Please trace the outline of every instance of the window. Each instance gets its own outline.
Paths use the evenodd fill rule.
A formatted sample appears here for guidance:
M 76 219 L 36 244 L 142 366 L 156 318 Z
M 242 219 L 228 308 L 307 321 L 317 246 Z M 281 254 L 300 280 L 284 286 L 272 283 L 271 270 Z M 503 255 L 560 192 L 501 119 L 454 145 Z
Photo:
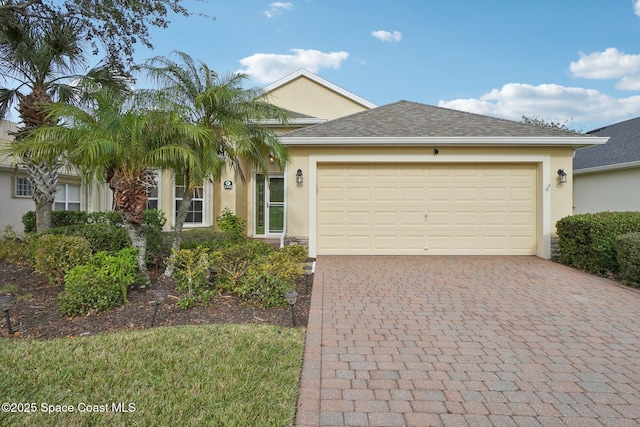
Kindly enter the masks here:
M 23 177 L 15 177 L 15 197 L 33 197 L 33 190 L 30 183 L 28 179 Z
M 152 172 L 154 179 L 155 184 L 151 186 L 147 186 L 147 195 L 148 197 L 146 205 L 146 210 L 153 209 L 159 209 L 159 194 L 158 173 Z
M 194 193 L 189 210 L 184 224 L 204 224 L 204 194 L 203 187 L 196 187 Z M 175 211 L 174 215 L 177 214 L 179 208 L 185 191 L 184 179 L 184 175 L 176 175 L 175 180 Z
M 80 193 L 81 193 L 79 185 L 67 184 L 61 184 L 57 186 L 54 206 L 56 211 L 79 211 L 81 208 Z

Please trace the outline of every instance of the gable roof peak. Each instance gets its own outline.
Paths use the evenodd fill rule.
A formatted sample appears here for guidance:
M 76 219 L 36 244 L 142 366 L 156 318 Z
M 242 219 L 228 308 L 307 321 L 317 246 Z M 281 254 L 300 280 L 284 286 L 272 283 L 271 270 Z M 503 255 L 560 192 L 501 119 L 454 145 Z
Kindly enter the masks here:
M 375 108 L 377 105 L 335 84 L 328 81 L 306 69 L 301 68 L 293 72 L 266 86 L 262 90 L 263 93 L 269 93 L 287 84 L 300 77 L 304 77 L 355 102 L 367 108 Z

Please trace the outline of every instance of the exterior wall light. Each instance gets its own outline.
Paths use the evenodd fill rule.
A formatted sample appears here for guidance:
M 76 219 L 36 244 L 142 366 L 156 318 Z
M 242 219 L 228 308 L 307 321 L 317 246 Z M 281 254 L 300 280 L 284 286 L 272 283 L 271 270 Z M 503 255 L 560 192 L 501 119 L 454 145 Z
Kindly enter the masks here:
M 294 291 L 290 291 L 292 292 L 286 292 L 284 296 L 288 304 L 290 305 L 292 318 L 292 324 L 295 328 L 296 325 L 294 308 L 294 304 L 296 303 L 298 297 L 298 293 Z
M 271 164 L 274 164 L 275 163 L 275 159 L 273 155 L 270 153 L 268 158 L 268 162 Z
M 567 174 L 563 169 L 559 169 L 557 172 L 558 176 L 558 182 L 561 184 L 567 183 Z
M 10 318 L 9 309 L 14 298 L 12 295 L 6 295 L 0 297 L 0 307 L 4 311 L 6 319 L 7 326 L 8 332 L 9 335 L 13 335 L 14 332 L 11 325 Z
M 303 183 L 303 173 L 301 169 L 298 169 L 296 173 L 296 182 L 299 186 L 300 185 Z

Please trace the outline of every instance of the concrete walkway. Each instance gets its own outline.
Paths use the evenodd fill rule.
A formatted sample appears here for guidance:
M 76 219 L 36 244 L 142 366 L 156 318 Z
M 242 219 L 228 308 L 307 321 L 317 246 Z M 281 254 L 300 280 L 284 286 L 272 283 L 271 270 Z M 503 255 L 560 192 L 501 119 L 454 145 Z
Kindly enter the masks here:
M 561 265 L 533 257 L 362 257 L 322 256 L 317 259 L 296 426 L 617 426 L 640 426 L 640 293 Z

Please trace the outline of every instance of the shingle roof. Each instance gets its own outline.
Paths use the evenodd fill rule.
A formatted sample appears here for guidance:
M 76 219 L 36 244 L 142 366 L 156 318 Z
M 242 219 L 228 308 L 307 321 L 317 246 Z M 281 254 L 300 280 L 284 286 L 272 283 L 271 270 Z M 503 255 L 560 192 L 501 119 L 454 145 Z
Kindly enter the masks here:
M 286 133 L 283 137 L 340 137 L 344 138 L 391 137 L 549 137 L 575 137 L 580 135 L 576 133 L 541 127 L 518 122 L 406 101 L 396 102 L 316 125 Z
M 576 151 L 574 159 L 574 170 L 615 165 L 625 163 L 640 161 L 640 117 L 611 125 L 588 132 L 590 135 L 610 138 L 606 144 L 582 149 Z

